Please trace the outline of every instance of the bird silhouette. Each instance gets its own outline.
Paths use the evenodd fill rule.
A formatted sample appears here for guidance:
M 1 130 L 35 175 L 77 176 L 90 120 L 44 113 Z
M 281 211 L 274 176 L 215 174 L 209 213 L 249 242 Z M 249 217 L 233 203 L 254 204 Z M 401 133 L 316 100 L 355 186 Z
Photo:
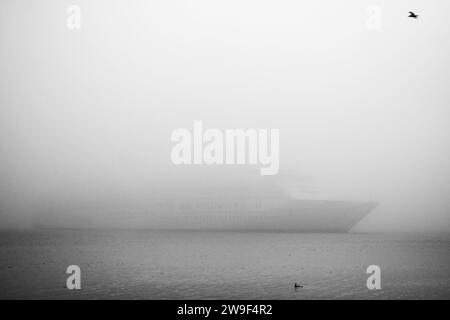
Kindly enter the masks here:
M 303 288 L 303 285 L 300 285 L 296 283 L 295 282 L 294 287 L 295 289 L 302 288 Z
M 417 15 L 413 12 L 409 11 L 409 16 L 407 16 L 415 19 L 418 19 L 418 15 Z

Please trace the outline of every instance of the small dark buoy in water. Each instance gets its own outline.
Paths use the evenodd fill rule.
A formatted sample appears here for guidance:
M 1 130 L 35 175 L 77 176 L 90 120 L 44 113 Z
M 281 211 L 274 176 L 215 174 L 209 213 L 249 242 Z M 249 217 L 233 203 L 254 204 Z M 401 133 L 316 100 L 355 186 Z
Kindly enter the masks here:
M 302 288 L 303 288 L 303 285 L 300 285 L 296 283 L 295 282 L 294 287 L 295 289 Z

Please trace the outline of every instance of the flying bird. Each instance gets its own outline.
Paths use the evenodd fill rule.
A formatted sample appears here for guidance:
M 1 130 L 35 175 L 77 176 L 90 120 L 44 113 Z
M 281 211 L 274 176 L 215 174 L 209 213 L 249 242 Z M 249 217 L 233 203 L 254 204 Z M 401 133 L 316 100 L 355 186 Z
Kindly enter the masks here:
M 417 15 L 413 12 L 409 11 L 409 16 L 407 16 L 413 18 L 418 19 L 418 15 Z

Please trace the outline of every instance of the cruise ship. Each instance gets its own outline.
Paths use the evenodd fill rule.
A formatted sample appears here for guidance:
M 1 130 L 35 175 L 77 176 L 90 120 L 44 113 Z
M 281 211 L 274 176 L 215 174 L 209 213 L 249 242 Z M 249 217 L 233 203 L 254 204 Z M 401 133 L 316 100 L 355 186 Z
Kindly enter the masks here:
M 304 199 L 277 192 L 260 193 L 244 192 L 225 193 L 221 192 L 193 192 L 188 195 L 174 199 L 167 197 L 158 197 L 144 203 L 130 205 L 123 207 L 115 206 L 107 208 L 100 206 L 86 206 L 74 208 L 70 206 L 63 206 L 43 209 L 33 217 L 33 225 L 37 228 L 64 228 L 74 229 L 83 228 L 136 229 L 151 229 L 166 230 L 171 229 L 194 230 L 230 230 L 253 231 L 306 232 L 348 232 L 363 218 L 371 212 L 378 204 L 373 201 L 355 202 L 347 201 L 316 199 Z

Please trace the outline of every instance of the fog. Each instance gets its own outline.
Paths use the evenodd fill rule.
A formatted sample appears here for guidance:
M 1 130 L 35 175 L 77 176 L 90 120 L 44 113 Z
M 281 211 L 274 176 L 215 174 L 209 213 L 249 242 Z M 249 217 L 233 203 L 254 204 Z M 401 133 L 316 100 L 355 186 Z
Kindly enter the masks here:
M 295 181 L 314 185 L 329 199 L 356 201 L 378 200 L 379 206 L 356 227 L 355 231 L 450 231 L 450 93 L 448 86 L 450 79 L 450 22 L 447 16 L 450 6 L 449 1 L 331 1 L 257 0 L 79 1 L 29 1 L 7 0 L 0 3 L 0 227 L 28 228 L 37 209 L 54 205 L 68 209 L 80 206 L 100 206 L 105 210 L 121 207 L 141 208 L 159 196 L 177 198 L 203 190 L 240 194 L 240 189 L 257 190 L 273 185 L 287 187 Z M 279 174 L 271 176 L 259 176 L 259 165 L 173 165 L 170 156 L 172 148 L 171 134 L 177 127 L 192 130 L 195 119 L 202 121 L 205 128 L 224 130 L 229 128 L 280 129 Z M 81 7 L 81 30 L 68 30 L 66 9 L 71 3 Z M 367 28 L 368 7 L 374 5 L 381 9 L 380 29 Z M 420 15 L 418 20 L 406 18 L 410 10 Z

